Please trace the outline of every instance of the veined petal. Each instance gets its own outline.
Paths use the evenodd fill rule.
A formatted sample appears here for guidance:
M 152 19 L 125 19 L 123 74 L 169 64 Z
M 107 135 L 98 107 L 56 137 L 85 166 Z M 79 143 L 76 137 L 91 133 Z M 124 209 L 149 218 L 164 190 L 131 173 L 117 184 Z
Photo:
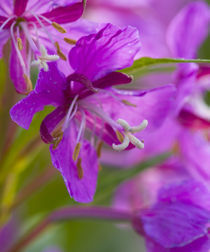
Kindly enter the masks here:
M 146 244 L 147 252 L 194 252 L 192 251 L 198 252 L 196 251 L 203 252 L 207 252 L 210 248 L 210 242 L 209 235 L 205 235 L 197 239 L 191 243 L 185 246 L 181 247 L 170 248 L 170 249 L 164 247 L 157 243 L 153 240 L 148 238 L 146 238 Z
M 10 113 L 10 115 L 13 121 L 17 123 L 20 126 L 26 129 L 28 129 L 30 125 L 33 118 L 34 114 L 44 109 L 44 106 L 50 104 L 49 100 L 45 98 L 45 96 L 38 95 L 35 91 L 32 91 L 28 96 L 21 100 L 11 108 Z
M 161 245 L 166 248 L 172 248 L 177 247 L 184 246 L 201 237 L 206 235 L 208 233 L 207 228 L 207 224 L 210 218 L 210 212 L 204 209 L 198 207 L 194 205 L 180 202 L 175 202 L 167 203 L 159 202 L 151 209 L 141 213 L 141 217 L 146 235 L 154 240 Z
M 59 6 L 48 12 L 41 14 L 52 21 L 62 24 L 71 22 L 75 21 L 81 17 L 83 12 L 83 2 L 78 2 L 80 3 L 69 4 L 65 6 Z
M 64 91 L 66 88 L 67 82 L 66 84 L 66 79 L 63 73 L 58 70 L 57 65 L 56 63 L 52 62 L 53 63 L 48 63 L 49 69 L 47 72 L 43 70 L 41 70 L 39 75 L 38 78 L 37 83 L 35 87 L 35 92 L 44 96 L 49 100 L 51 104 L 53 104 L 60 105 L 64 103 L 65 99 L 64 95 Z
M 99 31 L 98 33 L 83 37 L 79 40 L 74 48 L 70 51 L 69 56 L 69 61 L 71 65 L 76 72 L 84 75 L 92 81 L 96 80 L 102 77 L 111 72 L 127 67 L 131 65 L 136 54 L 140 50 L 140 46 L 139 35 L 137 29 L 132 27 L 128 27 L 121 29 L 115 26 L 110 24 L 106 24 L 104 28 Z
M 168 43 L 175 57 L 195 58 L 197 50 L 206 36 L 208 32 L 209 14 L 209 10 L 208 5 L 201 1 L 197 1 L 189 4 L 185 8 L 181 10 L 171 23 L 168 30 L 167 37 Z
M 96 153 L 92 146 L 87 141 L 83 141 L 80 151 L 79 158 L 81 158 L 82 177 L 79 177 L 78 170 L 76 163 L 72 158 L 73 152 L 76 145 L 76 134 L 77 134 L 75 122 L 71 121 L 69 126 L 64 133 L 63 138 L 57 148 L 53 150 L 53 146 L 50 147 L 51 154 L 53 165 L 61 172 L 70 195 L 75 200 L 79 202 L 87 203 L 92 201 L 96 188 L 98 170 L 97 157 Z
M 14 14 L 18 16 L 21 16 L 24 12 L 26 8 L 28 1 L 29 0 L 14 0 Z

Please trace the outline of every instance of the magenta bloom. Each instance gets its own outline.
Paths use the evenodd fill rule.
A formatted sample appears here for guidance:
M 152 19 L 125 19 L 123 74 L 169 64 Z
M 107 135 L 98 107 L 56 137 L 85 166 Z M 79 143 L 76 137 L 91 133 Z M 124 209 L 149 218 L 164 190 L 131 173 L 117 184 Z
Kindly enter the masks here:
M 27 97 L 15 105 L 11 110 L 11 116 L 14 121 L 24 128 L 28 129 L 34 114 L 43 109 L 44 105 L 52 104 L 57 108 L 43 120 L 40 130 L 41 136 L 44 142 L 51 144 L 50 148 L 53 164 L 62 174 L 70 195 L 77 201 L 84 202 L 88 202 L 92 200 L 95 193 L 98 169 L 98 163 L 97 154 L 100 158 L 101 141 L 95 142 L 95 135 L 118 151 L 135 147 L 143 148 L 145 144 L 134 135 L 138 131 L 143 130 L 149 121 L 148 132 L 159 125 L 168 112 L 173 101 L 174 88 L 170 85 L 150 92 L 143 92 L 122 91 L 110 87 L 114 85 L 130 83 L 131 79 L 129 76 L 114 71 L 131 65 L 134 57 L 140 48 L 139 36 L 137 30 L 131 27 L 120 29 L 108 23 L 104 28 L 97 33 L 81 38 L 70 52 L 69 59 L 71 66 L 75 72 L 66 77 L 58 70 L 55 63 L 49 63 L 49 72 L 41 71 L 35 90 L 30 93 Z
M 189 252 L 193 251 L 206 252 L 210 247 L 209 233 L 208 229 L 210 222 L 210 209 L 206 206 L 208 205 L 209 193 L 203 185 L 191 180 L 180 183 L 174 184 L 160 190 L 156 203 L 148 209 L 139 211 L 134 219 L 134 227 L 140 234 L 145 236 L 147 249 L 148 252 L 164 252 L 168 251 L 175 252 Z
M 56 43 L 57 51 L 59 51 L 58 39 L 60 34 L 55 39 L 52 34 L 52 30 L 58 29 L 61 32 L 66 32 L 58 24 L 65 24 L 76 20 L 81 17 L 83 10 L 83 3 L 73 0 L 67 2 L 62 0 L 56 1 L 20 0 L 2 0 L 0 3 L 0 57 L 2 57 L 2 51 L 3 47 L 10 37 L 12 41 L 12 45 L 10 63 L 10 73 L 17 92 L 22 93 L 26 93 L 30 92 L 32 88 L 30 78 L 30 64 L 33 59 L 40 64 L 40 66 L 47 70 L 47 62 L 57 60 L 59 57 L 55 55 L 48 55 L 45 47 L 49 47 L 50 43 Z

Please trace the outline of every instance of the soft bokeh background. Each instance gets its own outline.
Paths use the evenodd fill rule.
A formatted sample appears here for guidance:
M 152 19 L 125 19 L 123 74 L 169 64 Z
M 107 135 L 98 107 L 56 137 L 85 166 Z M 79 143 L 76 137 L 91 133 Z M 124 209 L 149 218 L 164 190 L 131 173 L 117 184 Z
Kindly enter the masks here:
M 18 237 L 46 214 L 61 206 L 75 205 L 75 203 L 70 199 L 61 176 L 51 165 L 50 157 L 48 147 L 41 142 L 39 138 L 39 127 L 41 119 L 48 113 L 51 108 L 47 109 L 36 117 L 32 126 L 29 131 L 22 130 L 12 123 L 9 117 L 9 110 L 14 103 L 21 97 L 15 94 L 14 89 L 8 77 L 6 62 L 0 61 L 0 152 L 1 156 L 0 163 L 0 189 L 2 205 L 6 210 L 2 222 L 10 218 L 8 209 L 12 210 L 16 219 L 17 233 Z M 122 252 L 144 252 L 144 245 L 143 241 L 132 229 L 120 227 L 106 221 L 83 221 L 71 221 L 55 225 L 50 228 L 34 242 L 24 250 L 27 252 L 36 252 L 38 251 L 51 252 L 61 251 L 66 252 L 105 252 L 109 251 Z M 98 185 L 98 191 L 96 195 L 94 204 L 101 205 L 109 205 L 111 201 L 113 189 L 112 185 L 106 187 L 106 181 L 110 175 L 117 176 L 114 169 L 110 167 L 104 167 L 100 173 Z M 203 45 L 200 50 L 199 56 L 203 58 L 210 58 L 210 38 L 208 38 Z M 9 49 L 9 45 L 5 49 L 5 55 Z M 36 74 L 34 73 L 34 81 Z

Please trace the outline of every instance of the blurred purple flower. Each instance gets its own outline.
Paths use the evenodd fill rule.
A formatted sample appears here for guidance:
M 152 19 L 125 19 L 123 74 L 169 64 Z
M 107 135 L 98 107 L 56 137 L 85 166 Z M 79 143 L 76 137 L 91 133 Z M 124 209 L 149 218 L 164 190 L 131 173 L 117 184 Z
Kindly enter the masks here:
M 141 131 L 147 126 L 147 120 L 149 121 L 148 132 L 160 125 L 172 107 L 174 90 L 172 85 L 148 92 L 138 92 L 122 90 L 111 88 L 111 86 L 128 83 L 132 80 L 129 76 L 115 71 L 131 65 L 134 57 L 140 48 L 139 36 L 137 30 L 131 27 L 120 29 L 110 24 L 106 24 L 98 33 L 83 37 L 79 40 L 74 48 L 70 51 L 69 58 L 70 63 L 75 72 L 70 75 L 66 78 L 56 67 L 55 63 L 49 63 L 49 72 L 41 71 L 35 90 L 27 97 L 15 105 L 11 110 L 11 116 L 14 121 L 24 128 L 28 129 L 34 114 L 42 109 L 46 105 L 51 104 L 58 107 L 44 119 L 41 125 L 40 131 L 43 141 L 51 144 L 50 149 L 53 163 L 56 168 L 60 170 L 70 194 L 77 201 L 84 202 L 88 202 L 92 200 L 95 192 L 97 179 L 98 167 L 97 155 L 100 157 L 101 141 L 98 142 L 97 153 L 94 148 L 94 135 L 117 150 L 129 149 L 134 147 L 143 148 L 144 143 L 134 136 L 134 133 Z M 140 126 L 131 127 L 138 124 Z M 88 137 L 90 141 L 84 139 Z
M 47 70 L 47 62 L 57 60 L 59 57 L 55 55 L 48 55 L 45 47 L 49 47 L 50 42 L 57 47 L 57 53 L 61 54 L 58 42 L 59 37 L 57 36 L 55 41 L 51 32 L 54 28 L 62 32 L 66 31 L 58 24 L 65 24 L 76 20 L 81 17 L 83 10 L 83 3 L 74 0 L 68 1 L 61 0 L 57 1 L 19 0 L 2 0 L 0 4 L 0 58 L 2 55 L 3 47 L 10 37 L 12 41 L 12 48 L 10 60 L 10 73 L 17 92 L 26 94 L 25 93 L 31 92 L 32 86 L 30 79 L 30 65 L 33 58 L 37 61 L 34 62 L 41 64 L 39 65 Z

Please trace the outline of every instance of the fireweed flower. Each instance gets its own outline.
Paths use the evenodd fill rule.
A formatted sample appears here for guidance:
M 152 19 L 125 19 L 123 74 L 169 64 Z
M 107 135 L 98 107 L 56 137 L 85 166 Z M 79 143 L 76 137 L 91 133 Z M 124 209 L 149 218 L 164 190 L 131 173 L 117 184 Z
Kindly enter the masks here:
M 210 247 L 209 230 L 210 218 L 209 191 L 202 184 L 191 179 L 182 173 L 182 179 L 168 182 L 165 186 L 161 185 L 156 186 L 156 182 L 152 175 L 157 177 L 158 173 L 164 179 L 171 178 L 170 173 L 177 177 L 176 172 L 178 171 L 178 167 L 172 167 L 176 169 L 174 172 L 172 168 L 163 170 L 152 169 L 147 176 L 142 175 L 142 181 L 135 177 L 135 184 L 133 180 L 126 183 L 119 188 L 115 202 L 115 207 L 124 211 L 134 213 L 133 225 L 136 231 L 145 238 L 146 247 L 148 252 L 163 252 L 168 251 L 187 252 L 193 251 L 206 252 Z M 148 187 L 144 189 L 142 184 L 146 183 Z M 144 201 L 146 201 L 147 205 L 144 205 Z
M 167 114 L 173 102 L 174 87 L 170 85 L 147 93 L 143 91 L 137 92 L 115 89 L 110 86 L 121 84 L 125 84 L 131 81 L 130 77 L 119 72 L 114 71 L 131 65 L 134 57 L 140 48 L 139 36 L 137 30 L 131 27 L 120 29 L 110 24 L 106 24 L 98 33 L 83 37 L 79 40 L 74 48 L 69 52 L 69 62 L 74 71 L 73 73 L 66 77 L 58 70 L 55 63 L 49 63 L 49 72 L 41 71 L 35 90 L 11 109 L 11 118 L 22 127 L 28 129 L 34 114 L 43 109 L 44 105 L 52 104 L 57 108 L 43 120 L 40 129 L 41 136 L 44 142 L 50 143 L 50 150 L 53 164 L 62 174 L 68 190 L 71 196 L 77 201 L 84 202 L 88 202 L 92 200 L 95 191 L 98 171 L 98 163 L 97 156 L 100 157 L 101 153 L 102 142 L 109 144 L 116 150 L 130 149 L 134 147 L 143 148 L 145 144 L 134 134 L 145 129 L 149 131 L 156 127 L 163 119 Z M 96 135 L 100 140 L 96 142 L 94 135 Z M 146 126 L 149 120 L 149 127 Z
M 0 57 L 2 57 L 2 53 L 3 47 L 10 37 L 11 38 L 12 44 L 10 60 L 10 73 L 17 92 L 22 93 L 27 93 L 31 91 L 32 87 L 30 79 L 30 66 L 33 59 L 33 64 L 38 65 L 48 71 L 47 63 L 65 57 L 62 53 L 58 41 L 59 33 L 56 38 L 53 36 L 51 31 L 56 30 L 62 33 L 66 32 L 64 28 L 59 25 L 61 24 L 65 24 L 76 20 L 81 17 L 83 10 L 83 3 L 74 0 L 70 1 L 53 1 L 24 0 L 6 1 L 2 0 L 0 4 Z M 58 55 L 48 55 L 47 51 L 45 47 L 50 47 L 51 51 L 54 46 Z
M 208 230 L 210 222 L 210 212 L 208 208 L 205 207 L 209 197 L 209 192 L 202 186 L 203 185 L 191 180 L 187 180 L 177 184 L 173 184 L 168 187 L 161 189 L 158 195 L 156 203 L 148 209 L 140 210 L 133 222 L 137 232 L 144 235 L 146 242 L 147 251 L 150 252 L 168 251 L 187 252 L 193 251 L 205 252 L 209 250 L 210 246 L 209 232 Z

